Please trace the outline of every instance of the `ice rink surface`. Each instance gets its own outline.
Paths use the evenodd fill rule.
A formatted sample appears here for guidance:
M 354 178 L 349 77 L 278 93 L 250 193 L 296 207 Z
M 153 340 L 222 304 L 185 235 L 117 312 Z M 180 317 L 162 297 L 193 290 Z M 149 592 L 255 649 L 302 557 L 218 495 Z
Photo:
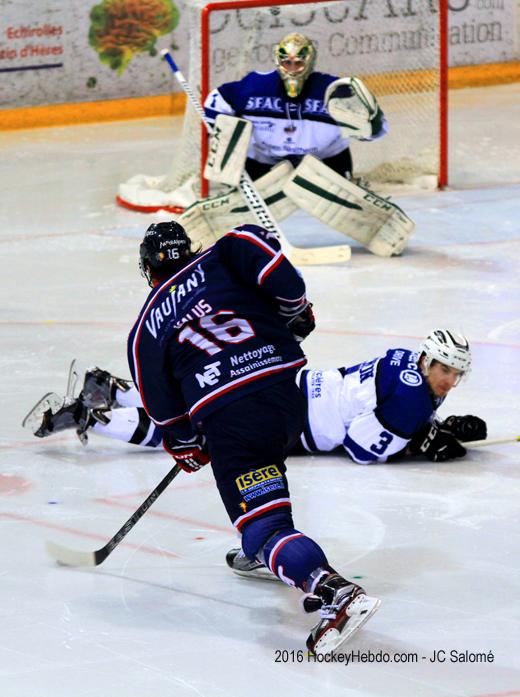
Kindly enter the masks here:
M 315 617 L 300 613 L 297 592 L 280 584 L 240 579 L 227 570 L 224 553 L 238 542 L 218 498 L 209 469 L 191 477 L 182 473 L 101 567 L 82 571 L 58 567 L 44 553 L 47 538 L 85 551 L 102 547 L 173 465 L 169 456 L 93 436 L 85 449 L 71 432 L 39 441 L 20 426 L 23 416 L 45 391 L 64 391 L 68 364 L 75 356 L 84 367 L 97 364 L 126 377 L 125 339 L 148 290 L 137 269 L 137 243 L 152 218 L 115 207 L 116 184 L 138 172 L 161 174 L 168 168 L 180 120 L 154 119 L 0 134 L 2 289 L 2 385 L 0 497 L 0 696 L 5 697 L 170 697 L 343 696 L 348 697 L 511 697 L 520 695 L 519 513 L 520 444 L 490 446 L 471 451 L 464 460 L 438 465 L 422 462 L 364 467 L 334 456 L 292 458 L 288 463 L 296 525 L 320 541 L 334 566 L 382 599 L 381 609 L 341 652 L 351 656 L 351 664 L 313 664 L 302 651 Z M 417 223 L 416 234 L 402 258 L 380 259 L 355 246 L 349 264 L 304 269 L 319 327 L 305 344 L 311 367 L 338 367 L 377 355 L 390 347 L 413 347 L 436 325 L 465 332 L 473 345 L 474 365 L 471 375 L 448 397 L 440 415 L 475 413 L 486 419 L 491 438 L 519 434 L 520 278 L 520 84 L 452 93 L 450 190 L 396 198 Z M 320 244 L 343 242 L 344 238 L 298 213 L 283 226 L 295 243 Z

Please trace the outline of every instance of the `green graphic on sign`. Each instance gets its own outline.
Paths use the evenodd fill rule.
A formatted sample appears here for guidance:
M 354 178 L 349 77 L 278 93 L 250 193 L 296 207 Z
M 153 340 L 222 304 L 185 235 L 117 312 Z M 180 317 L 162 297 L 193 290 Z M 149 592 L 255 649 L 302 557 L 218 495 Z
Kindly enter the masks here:
M 102 63 L 106 63 L 121 75 L 136 54 L 144 52 L 154 55 L 157 38 L 173 31 L 179 22 L 179 10 L 172 0 L 103 0 L 100 4 L 94 6 L 90 13 L 89 43 L 98 54 Z

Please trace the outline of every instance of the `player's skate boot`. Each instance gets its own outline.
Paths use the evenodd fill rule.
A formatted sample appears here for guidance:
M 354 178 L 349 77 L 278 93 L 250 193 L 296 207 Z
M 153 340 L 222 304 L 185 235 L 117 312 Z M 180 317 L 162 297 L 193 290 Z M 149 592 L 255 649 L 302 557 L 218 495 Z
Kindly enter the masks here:
M 108 424 L 110 419 L 100 410 L 89 410 L 79 398 L 72 403 L 67 405 L 63 404 L 59 409 L 55 411 L 50 407 L 45 410 L 41 415 L 41 422 L 38 428 L 33 431 L 36 437 L 44 438 L 56 433 L 74 428 L 82 444 L 86 444 L 88 439 L 86 432 L 90 428 L 97 422 Z
M 263 563 L 257 560 L 251 561 L 244 553 L 241 548 L 235 548 L 228 551 L 226 558 L 226 562 L 233 572 L 240 576 L 247 578 L 259 579 L 276 581 L 279 580 Z
M 130 391 L 132 383 L 121 378 L 118 378 L 112 375 L 107 371 L 94 367 L 86 372 L 83 386 L 80 397 L 87 408 L 94 409 L 110 409 L 117 403 L 116 394 L 118 389 L 124 392 Z
M 312 595 L 306 597 L 303 608 L 309 611 L 320 610 L 321 620 L 312 630 L 307 640 L 307 648 L 314 654 L 322 654 L 332 652 L 349 639 L 376 611 L 381 603 L 379 599 L 367 596 L 363 588 L 345 579 L 335 572 L 323 576 L 317 583 Z

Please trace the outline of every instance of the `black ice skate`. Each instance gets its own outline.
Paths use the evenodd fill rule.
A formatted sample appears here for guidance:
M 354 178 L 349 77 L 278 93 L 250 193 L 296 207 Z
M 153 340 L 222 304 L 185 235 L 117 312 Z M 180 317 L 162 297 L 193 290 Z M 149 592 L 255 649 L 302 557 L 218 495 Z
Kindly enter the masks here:
M 377 610 L 380 604 L 380 599 L 367 596 L 363 588 L 346 580 L 336 573 L 331 573 L 318 582 L 311 598 L 319 599 L 323 603 L 319 609 L 322 619 L 312 630 L 307 640 L 307 646 L 310 652 L 319 655 L 332 652 L 349 639 Z M 316 609 L 316 605 L 311 603 L 312 609 Z
M 74 428 L 79 439 L 85 446 L 88 440 L 86 431 L 97 422 L 106 424 L 110 419 L 100 410 L 89 410 L 80 399 L 69 403 L 54 393 L 48 393 L 38 402 L 23 420 L 22 426 L 30 428 L 36 437 L 44 438 L 59 432 Z
M 64 400 L 57 393 L 49 392 L 44 395 L 34 406 L 25 417 L 22 422 L 22 427 L 27 428 L 35 435 L 43 425 L 44 414 L 47 412 L 55 413 L 64 405 Z
M 279 580 L 261 561 L 251 561 L 240 548 L 235 548 L 228 551 L 226 558 L 226 562 L 233 572 L 240 576 L 247 578 L 268 580 L 277 581 Z
M 91 409 L 110 409 L 115 405 L 117 406 L 116 394 L 118 389 L 125 392 L 131 389 L 132 382 L 113 376 L 107 371 L 94 367 L 85 373 L 84 383 L 80 396 L 85 406 Z

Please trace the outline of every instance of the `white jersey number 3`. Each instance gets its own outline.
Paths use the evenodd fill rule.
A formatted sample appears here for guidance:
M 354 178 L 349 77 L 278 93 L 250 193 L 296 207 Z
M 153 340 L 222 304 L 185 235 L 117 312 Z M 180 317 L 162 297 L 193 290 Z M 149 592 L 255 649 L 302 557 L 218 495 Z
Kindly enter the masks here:
M 379 435 L 380 439 L 377 444 L 373 444 L 370 448 L 371 451 L 378 455 L 382 455 L 385 451 L 393 439 L 392 435 L 386 431 L 382 431 Z

